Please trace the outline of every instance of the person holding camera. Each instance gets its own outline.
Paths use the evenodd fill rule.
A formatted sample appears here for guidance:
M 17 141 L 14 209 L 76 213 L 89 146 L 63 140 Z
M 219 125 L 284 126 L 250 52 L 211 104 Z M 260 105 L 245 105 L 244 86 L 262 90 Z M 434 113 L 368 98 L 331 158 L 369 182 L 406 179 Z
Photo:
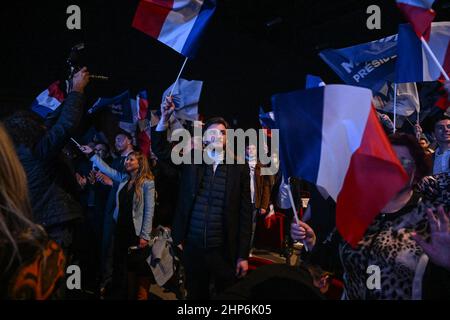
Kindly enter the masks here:
M 47 127 L 43 119 L 29 111 L 19 111 L 6 119 L 4 124 L 14 143 L 19 158 L 26 172 L 29 192 L 32 209 L 32 221 L 43 226 L 51 239 L 55 240 L 64 250 L 68 258 L 72 252 L 73 235 L 76 223 L 82 218 L 82 210 L 80 204 L 61 186 L 60 181 L 64 180 L 57 174 L 55 169 L 61 162 L 62 150 L 79 124 L 83 113 L 83 107 L 85 98 L 84 93 L 85 88 L 89 82 L 89 72 L 85 66 L 74 75 L 71 81 L 71 90 L 58 110 L 56 121 L 51 127 Z

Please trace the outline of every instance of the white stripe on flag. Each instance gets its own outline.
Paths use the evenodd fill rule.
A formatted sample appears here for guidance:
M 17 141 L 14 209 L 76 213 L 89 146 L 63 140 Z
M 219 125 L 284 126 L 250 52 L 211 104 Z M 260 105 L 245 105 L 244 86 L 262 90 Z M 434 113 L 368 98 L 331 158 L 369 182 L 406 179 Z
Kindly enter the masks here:
M 50 96 L 49 97 L 49 92 L 50 91 L 46 90 L 40 94 L 36 99 L 37 103 L 42 106 L 49 108 L 54 111 L 55 110 L 61 105 L 61 102 L 55 98 Z
M 353 154 L 360 147 L 362 139 L 366 126 L 371 106 L 372 93 L 369 89 L 342 85 L 326 85 L 324 91 L 324 103 L 323 112 L 322 135 L 321 156 L 317 184 L 325 188 L 335 201 L 341 189 Z
M 174 9 L 168 15 L 161 30 L 158 40 L 173 48 L 177 52 L 181 53 L 181 52 L 192 29 L 197 19 L 204 1 L 188 0 L 179 0 L 174 2 Z
M 450 38 L 450 22 L 436 22 L 432 24 L 430 36 L 428 43 L 434 54 L 439 62 L 443 67 L 445 59 Z M 434 62 L 422 43 L 423 69 L 423 81 L 434 81 L 440 78 L 441 73 L 438 67 Z

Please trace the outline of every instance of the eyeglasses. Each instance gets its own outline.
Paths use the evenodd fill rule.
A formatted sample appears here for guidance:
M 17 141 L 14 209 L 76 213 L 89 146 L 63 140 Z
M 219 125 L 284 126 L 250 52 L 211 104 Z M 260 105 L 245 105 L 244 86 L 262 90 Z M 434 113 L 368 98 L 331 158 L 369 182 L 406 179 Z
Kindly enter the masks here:
M 443 131 L 447 129 L 448 130 L 450 130 L 450 124 L 446 125 L 440 125 L 436 126 L 436 130 L 439 131 Z

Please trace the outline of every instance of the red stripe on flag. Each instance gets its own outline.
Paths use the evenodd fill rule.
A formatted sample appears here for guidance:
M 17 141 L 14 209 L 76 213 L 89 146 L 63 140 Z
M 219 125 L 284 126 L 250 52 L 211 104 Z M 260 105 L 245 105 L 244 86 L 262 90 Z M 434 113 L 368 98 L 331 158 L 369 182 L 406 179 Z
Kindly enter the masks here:
M 377 119 L 374 109 L 372 107 L 360 146 L 353 155 L 344 182 L 343 187 L 337 198 L 336 211 L 336 226 L 343 238 L 354 247 L 362 238 L 367 228 L 385 205 L 392 199 L 395 194 L 405 186 L 408 180 L 407 175 L 396 156 L 387 137 Z
M 157 39 L 159 36 L 165 21 L 167 17 L 172 10 L 174 0 L 169 0 L 165 1 L 161 0 L 142 0 L 139 4 L 133 21 L 132 26 L 133 27 L 143 32 L 152 37 Z
M 409 5 L 401 3 L 397 3 L 397 6 L 402 13 L 408 21 L 412 26 L 416 34 L 419 38 L 422 36 L 428 41 L 430 36 L 431 28 L 431 24 L 434 19 L 435 15 L 435 11 L 431 9 L 427 9 L 419 7 Z
M 65 98 L 65 94 L 64 93 L 60 88 L 60 81 L 56 81 L 50 85 L 48 89 L 49 93 L 49 96 L 54 98 L 58 100 L 59 102 L 63 102 Z
M 147 99 L 140 98 L 139 101 L 139 118 L 142 119 L 146 119 L 148 112 L 148 106 L 149 104 Z
M 145 130 L 144 131 L 140 131 L 137 135 L 137 142 L 139 146 L 141 152 L 148 158 L 150 158 L 151 152 L 151 140 L 149 136 Z

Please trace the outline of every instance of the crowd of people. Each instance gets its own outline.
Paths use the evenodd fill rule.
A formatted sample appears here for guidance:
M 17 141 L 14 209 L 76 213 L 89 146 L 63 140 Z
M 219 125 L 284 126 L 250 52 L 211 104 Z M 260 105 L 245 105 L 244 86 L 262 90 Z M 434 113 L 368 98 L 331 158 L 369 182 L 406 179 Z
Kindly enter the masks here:
M 192 140 L 192 150 L 200 150 L 207 145 L 221 148 L 207 148 L 208 161 L 198 164 L 176 164 L 171 157 L 174 145 L 168 138 L 168 127 L 175 108 L 171 96 L 162 103 L 159 123 L 151 129 L 151 151 L 147 154 L 136 145 L 132 133 L 118 129 L 113 142 L 96 138 L 84 145 L 77 145 L 77 155 L 69 157 L 66 150 L 82 120 L 85 104 L 84 88 L 89 84 L 89 71 L 84 67 L 72 79 L 71 90 L 53 117 L 43 119 L 30 111 L 19 111 L 4 119 L 0 127 L 0 299 L 68 299 L 74 297 L 74 292 L 66 287 L 66 267 L 77 264 L 81 271 L 81 293 L 95 298 L 149 300 L 151 283 L 158 285 L 175 278 L 175 289 L 181 298 L 185 289 L 188 299 L 208 299 L 219 297 L 248 276 L 259 221 L 280 213 L 285 232 L 279 235 L 284 242 L 279 252 L 288 260 L 297 241 L 303 245 L 300 264 L 295 267 L 304 270 L 311 285 L 326 297 L 333 279 L 343 284 L 341 299 L 450 299 L 450 117 L 444 113 L 434 126 L 432 142 L 417 124 L 415 135 L 392 132 L 393 126 L 387 114 L 379 116 L 394 150 L 410 181 L 389 201 L 369 227 L 356 247 L 352 247 L 341 238 L 335 224 L 335 203 L 322 189 L 298 177 L 285 180 L 280 171 L 273 175 L 263 175 L 256 144 L 247 144 L 245 164 L 225 161 L 237 156 L 226 144 L 226 130 L 231 128 L 225 119 L 216 116 L 204 122 L 202 129 L 209 132 L 202 144 Z M 297 208 L 302 207 L 302 198 L 309 197 L 308 209 L 298 223 L 294 218 L 290 193 Z M 375 288 L 368 286 L 368 266 L 378 266 L 381 278 Z M 161 242 L 161 230 L 167 231 L 165 242 Z

